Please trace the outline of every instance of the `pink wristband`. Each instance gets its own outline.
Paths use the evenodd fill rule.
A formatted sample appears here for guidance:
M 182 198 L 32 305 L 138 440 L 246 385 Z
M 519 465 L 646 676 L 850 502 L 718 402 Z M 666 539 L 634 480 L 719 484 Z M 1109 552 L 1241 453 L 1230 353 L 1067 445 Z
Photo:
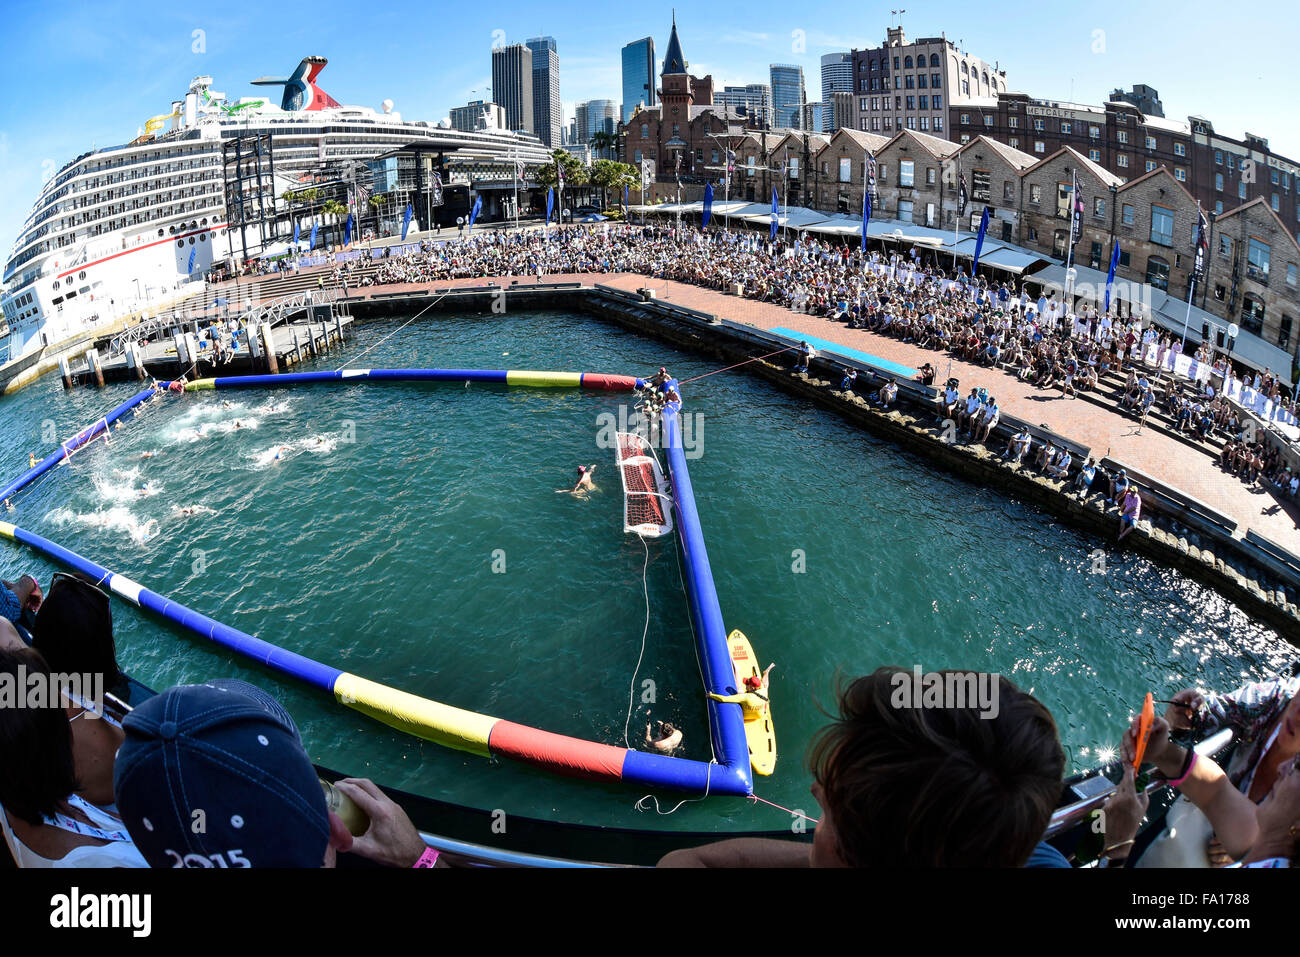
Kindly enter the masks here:
M 414 864 L 412 868 L 433 868 L 439 856 L 439 852 L 433 848 L 426 846 L 424 851 L 421 856 Z
M 1191 757 L 1186 770 L 1182 776 L 1174 780 L 1167 781 L 1167 785 L 1172 788 L 1177 788 L 1181 786 L 1190 775 L 1192 770 L 1195 766 L 1199 756 L 1197 752 L 1192 749 Z

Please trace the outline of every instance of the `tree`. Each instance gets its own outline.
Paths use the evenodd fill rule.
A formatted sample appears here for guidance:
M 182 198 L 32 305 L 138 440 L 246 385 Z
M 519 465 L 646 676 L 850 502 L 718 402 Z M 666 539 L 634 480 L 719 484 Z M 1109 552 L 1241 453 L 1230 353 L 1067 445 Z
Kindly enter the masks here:
M 563 169 L 565 190 L 571 196 L 577 191 L 587 186 L 590 181 L 590 170 L 573 154 L 563 149 L 558 149 L 552 152 L 552 161 L 537 170 L 536 179 L 542 186 L 554 188 L 557 184 L 556 163 Z M 557 196 L 557 204 L 561 198 Z
M 617 139 L 614 134 L 602 130 L 593 134 L 588 144 L 593 150 L 595 155 L 604 157 L 607 152 L 612 155 L 612 153 L 617 144 Z
M 341 245 L 339 233 L 339 216 L 346 216 L 348 211 L 348 207 L 342 203 L 334 200 L 328 200 L 323 204 L 321 212 L 325 215 L 334 217 L 336 246 Z
M 379 234 L 379 223 L 383 208 L 388 203 L 389 197 L 385 194 L 380 194 L 369 197 L 368 205 L 375 218 L 376 223 L 375 232 Z
M 621 199 L 623 188 L 639 184 L 640 178 L 635 168 L 627 164 L 605 159 L 593 161 L 591 175 L 592 182 L 601 188 L 603 200 L 602 209 L 608 208 L 611 193 L 617 202 Z

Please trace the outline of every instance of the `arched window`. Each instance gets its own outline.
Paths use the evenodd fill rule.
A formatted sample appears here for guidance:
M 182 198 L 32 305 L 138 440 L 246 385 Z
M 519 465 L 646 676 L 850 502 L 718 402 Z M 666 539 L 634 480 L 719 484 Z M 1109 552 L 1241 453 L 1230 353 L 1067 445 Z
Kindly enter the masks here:
M 910 56 L 906 56 L 904 60 L 904 69 L 913 69 L 913 58 Z
M 982 75 L 982 81 L 983 85 L 987 87 L 989 83 L 989 77 L 986 71 Z
M 938 54 L 931 54 L 930 59 L 930 66 L 933 68 L 937 68 L 940 66 L 940 62 Z
M 961 72 L 963 76 L 969 76 L 969 69 L 967 64 L 963 61 L 961 64 Z

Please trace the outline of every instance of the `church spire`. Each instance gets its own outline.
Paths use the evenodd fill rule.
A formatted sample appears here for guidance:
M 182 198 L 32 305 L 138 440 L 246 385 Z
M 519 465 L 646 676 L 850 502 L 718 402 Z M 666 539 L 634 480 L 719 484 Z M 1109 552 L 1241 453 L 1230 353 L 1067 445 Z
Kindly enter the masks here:
M 687 70 L 687 65 L 682 52 L 675 21 L 675 9 L 673 14 L 671 34 L 664 62 L 663 75 L 685 74 Z

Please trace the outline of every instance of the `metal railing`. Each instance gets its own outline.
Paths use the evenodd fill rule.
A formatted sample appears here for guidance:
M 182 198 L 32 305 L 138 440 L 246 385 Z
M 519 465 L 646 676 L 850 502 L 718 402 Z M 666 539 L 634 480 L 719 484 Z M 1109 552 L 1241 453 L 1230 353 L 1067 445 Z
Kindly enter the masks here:
M 421 837 L 427 845 L 446 855 L 452 866 L 508 868 L 578 868 L 583 869 L 600 868 L 631 867 L 635 865 L 588 862 L 513 851 L 471 843 L 424 832 L 420 832 Z

